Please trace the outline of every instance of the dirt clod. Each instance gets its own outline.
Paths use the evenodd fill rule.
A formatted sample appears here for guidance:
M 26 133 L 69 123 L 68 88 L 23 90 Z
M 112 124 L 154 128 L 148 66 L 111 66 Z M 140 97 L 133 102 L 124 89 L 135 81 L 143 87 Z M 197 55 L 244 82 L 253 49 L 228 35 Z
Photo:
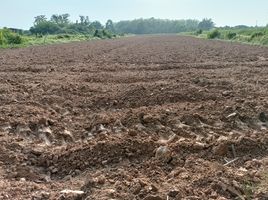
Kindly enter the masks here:
M 161 146 L 156 149 L 155 157 L 159 160 L 164 161 L 162 162 L 167 162 L 171 160 L 172 158 L 172 154 L 168 147 L 166 146 Z

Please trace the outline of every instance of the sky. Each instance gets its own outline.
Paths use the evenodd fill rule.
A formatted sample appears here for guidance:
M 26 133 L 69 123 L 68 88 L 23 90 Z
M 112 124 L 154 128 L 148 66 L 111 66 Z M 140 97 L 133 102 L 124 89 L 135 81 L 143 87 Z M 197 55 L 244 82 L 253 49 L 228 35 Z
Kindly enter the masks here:
M 244 24 L 247 25 L 255 26 L 256 24 L 260 26 L 268 24 L 268 0 L 11 0 L 5 1 L 7 0 L 1 2 L 0 21 L 0 27 L 7 27 L 27 29 L 33 24 L 34 17 L 40 15 L 46 15 L 49 19 L 52 14 L 58 14 L 69 13 L 71 16 L 71 20 L 74 21 L 79 18 L 79 15 L 89 16 L 91 21 L 98 20 L 104 23 L 110 18 L 114 21 L 127 20 L 141 18 L 152 18 L 150 17 L 165 19 L 196 19 L 200 20 L 204 18 L 212 18 L 217 26 L 222 26 L 229 25 L 231 26 Z

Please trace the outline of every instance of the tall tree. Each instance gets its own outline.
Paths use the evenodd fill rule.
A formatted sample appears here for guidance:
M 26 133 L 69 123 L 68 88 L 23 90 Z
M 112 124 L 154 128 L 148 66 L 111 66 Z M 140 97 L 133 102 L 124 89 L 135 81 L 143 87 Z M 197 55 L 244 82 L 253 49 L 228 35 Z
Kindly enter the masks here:
M 46 16 L 44 15 L 38 15 L 40 16 L 36 16 L 34 22 L 35 26 L 36 25 L 40 23 L 48 21 L 47 20 Z
M 80 24 L 82 25 L 89 26 L 90 24 L 89 17 L 88 16 L 84 16 L 80 15 L 79 18 L 80 16 Z
M 202 30 L 209 30 L 215 27 L 215 23 L 211 20 L 213 19 L 208 19 L 207 18 L 203 19 L 198 25 L 198 28 Z
M 103 28 L 102 24 L 98 21 L 95 21 L 90 24 L 90 25 L 96 29 L 103 29 Z
M 59 15 L 54 14 L 53 16 L 52 14 L 50 21 L 58 25 L 63 26 L 70 23 L 69 19 L 70 15 L 69 14 L 65 14 Z
M 106 23 L 105 28 L 108 30 L 112 32 L 115 32 L 114 24 L 112 20 L 109 19 Z
M 84 24 L 85 22 L 85 16 L 80 15 L 79 17 L 80 19 L 80 24 Z

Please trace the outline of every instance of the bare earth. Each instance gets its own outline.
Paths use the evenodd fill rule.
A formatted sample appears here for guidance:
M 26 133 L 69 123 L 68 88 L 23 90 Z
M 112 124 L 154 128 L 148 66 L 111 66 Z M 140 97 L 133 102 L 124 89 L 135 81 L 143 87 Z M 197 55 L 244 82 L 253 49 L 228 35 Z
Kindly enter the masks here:
M 26 200 L 67 199 L 105 200 L 109 199 L 128 200 L 219 199 L 268 199 L 268 48 L 170 35 L 171 36 L 142 36 L 119 39 L 34 47 L 20 49 L 0 50 L 0 199 Z

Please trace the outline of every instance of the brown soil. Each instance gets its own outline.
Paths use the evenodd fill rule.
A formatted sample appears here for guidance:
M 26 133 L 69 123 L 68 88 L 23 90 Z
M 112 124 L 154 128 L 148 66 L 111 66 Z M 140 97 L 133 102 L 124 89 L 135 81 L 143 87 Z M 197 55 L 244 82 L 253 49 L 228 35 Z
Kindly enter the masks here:
M 211 41 L 171 35 L 172 36 L 148 36 L 34 47 L 20 49 L 0 50 L 0 199 L 82 199 L 93 200 L 116 199 L 121 200 L 134 199 L 138 200 L 213 199 L 267 199 L 268 189 L 268 130 L 268 48 L 215 41 Z M 66 192 L 62 190 L 77 190 L 81 193 Z

